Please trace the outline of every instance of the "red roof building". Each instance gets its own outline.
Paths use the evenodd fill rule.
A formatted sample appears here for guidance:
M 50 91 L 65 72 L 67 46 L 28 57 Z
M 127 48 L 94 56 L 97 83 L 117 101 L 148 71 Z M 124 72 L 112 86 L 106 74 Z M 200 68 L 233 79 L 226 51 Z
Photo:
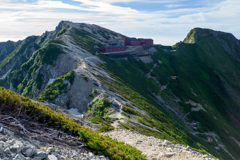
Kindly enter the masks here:
M 143 45 L 153 45 L 153 40 L 151 39 L 147 39 L 139 38 L 140 44 Z
M 140 41 L 136 38 L 125 38 L 125 45 L 132 45 L 132 46 L 136 45 L 140 45 Z

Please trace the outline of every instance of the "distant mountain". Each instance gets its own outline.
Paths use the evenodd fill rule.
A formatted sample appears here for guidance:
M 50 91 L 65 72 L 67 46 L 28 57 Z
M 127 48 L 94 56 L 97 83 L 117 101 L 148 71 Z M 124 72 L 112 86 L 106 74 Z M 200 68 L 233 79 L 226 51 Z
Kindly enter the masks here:
M 92 123 L 92 128 L 100 132 L 113 129 L 117 127 L 136 131 L 140 133 L 162 139 L 166 139 L 174 143 L 179 143 L 190 146 L 198 151 L 207 152 L 220 159 L 240 159 L 240 137 L 239 133 L 240 127 L 240 71 L 240 41 L 231 34 L 207 29 L 196 28 L 191 30 L 183 42 L 180 42 L 173 46 L 151 45 L 126 46 L 126 52 L 101 53 L 99 49 L 103 46 L 109 46 L 113 44 L 123 44 L 126 36 L 93 24 L 77 23 L 61 21 L 54 31 L 46 32 L 40 36 L 31 36 L 22 41 L 0 43 L 0 78 L 0 85 L 26 96 L 67 108 L 77 108 L 84 116 L 84 120 L 88 123 Z
M 1 62 L 5 57 L 6 59 L 6 56 L 16 48 L 20 43 L 20 41 L 17 43 L 16 43 L 12 41 L 8 41 L 6 42 L 0 42 L 0 58 Z

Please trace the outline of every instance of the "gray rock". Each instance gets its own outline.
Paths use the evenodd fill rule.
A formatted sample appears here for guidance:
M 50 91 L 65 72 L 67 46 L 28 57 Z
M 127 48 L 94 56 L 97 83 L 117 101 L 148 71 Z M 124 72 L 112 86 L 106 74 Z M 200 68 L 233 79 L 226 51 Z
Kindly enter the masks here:
M 26 146 L 28 147 L 23 147 L 22 151 L 21 151 L 23 155 L 25 155 L 27 157 L 31 157 L 36 154 L 36 149 L 32 147 Z
M 201 156 L 204 158 L 208 158 L 208 155 L 205 154 Z
M 188 146 L 187 145 L 186 150 L 190 151 L 188 150 L 190 150 L 192 149 Z
M 33 160 L 43 160 L 48 158 L 48 154 L 44 153 L 45 152 L 41 152 L 36 154 L 35 154 L 33 158 Z
M 0 124 L 0 133 L 5 134 L 5 130 L 2 124 Z
M 0 141 L 0 147 L 2 147 L 6 145 L 6 143 L 2 141 Z
M 18 154 L 17 154 L 13 160 L 25 160 L 25 157 L 20 153 Z
M 20 153 L 21 149 L 19 144 L 15 144 L 9 148 L 12 153 Z
M 12 145 L 16 143 L 16 140 L 15 139 L 11 139 L 6 142 L 7 143 Z
M 5 143 L 5 145 L 4 143 L 2 147 L 5 149 L 9 148 L 11 145 L 7 143 Z
M 5 157 L 5 154 L 3 148 L 2 149 L 0 145 L 0 158 L 3 157 Z
M 0 141 L 5 142 L 7 141 L 7 138 L 3 136 L 1 136 L 0 139 Z
M 101 155 L 99 156 L 100 160 L 108 160 L 104 157 L 106 156 Z
M 14 134 L 15 133 L 7 129 L 5 129 L 5 133 L 10 136 L 13 136 Z
M 143 141 L 138 140 L 136 143 L 137 144 L 141 144 Z
M 4 153 L 9 154 L 11 154 L 11 152 L 9 148 L 6 148 L 4 151 Z
M 89 154 L 88 152 L 88 156 L 91 160 L 92 159 L 94 158 L 94 154 L 90 152 Z

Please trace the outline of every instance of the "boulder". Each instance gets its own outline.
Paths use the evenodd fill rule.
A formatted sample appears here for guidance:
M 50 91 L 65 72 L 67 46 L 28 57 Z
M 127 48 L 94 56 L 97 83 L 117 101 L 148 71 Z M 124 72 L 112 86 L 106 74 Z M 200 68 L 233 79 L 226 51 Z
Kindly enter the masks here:
M 27 157 L 31 157 L 36 154 L 36 149 L 32 147 L 28 146 L 27 147 L 23 147 L 22 151 L 21 151 L 23 155 Z
M 14 146 L 10 146 L 10 148 L 9 148 L 12 153 L 20 153 L 21 149 L 19 145 L 17 144 L 12 145 Z

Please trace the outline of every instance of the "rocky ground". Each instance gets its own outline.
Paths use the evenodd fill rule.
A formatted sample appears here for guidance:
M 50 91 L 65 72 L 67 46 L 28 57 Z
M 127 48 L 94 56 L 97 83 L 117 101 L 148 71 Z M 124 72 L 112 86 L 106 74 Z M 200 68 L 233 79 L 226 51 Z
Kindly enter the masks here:
M 57 144 L 53 141 L 50 143 L 41 138 L 37 140 L 31 139 L 26 136 L 27 135 L 22 135 L 10 130 L 5 128 L 0 123 L 0 159 L 3 160 L 107 160 L 109 159 L 101 155 L 99 156 L 94 154 L 88 150 L 83 148 L 71 147 L 73 146 Z
M 149 136 L 142 135 L 138 133 L 132 131 L 124 130 L 115 130 L 108 132 L 102 134 L 108 135 L 113 138 L 117 139 L 119 141 L 123 141 L 128 144 L 133 146 L 142 151 L 143 154 L 147 155 L 147 159 L 150 160 L 214 160 L 214 159 L 211 155 L 207 155 L 193 150 L 189 147 L 184 146 L 180 144 L 173 144 L 166 140 L 162 140 Z

